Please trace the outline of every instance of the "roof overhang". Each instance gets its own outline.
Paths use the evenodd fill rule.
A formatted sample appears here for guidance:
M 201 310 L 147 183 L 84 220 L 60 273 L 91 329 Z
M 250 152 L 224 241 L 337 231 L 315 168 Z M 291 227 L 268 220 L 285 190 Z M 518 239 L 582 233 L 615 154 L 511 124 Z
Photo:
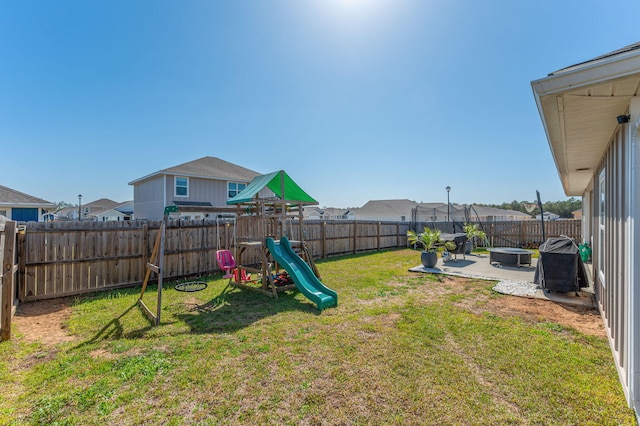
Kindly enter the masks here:
M 57 207 L 57 205 L 53 203 L 18 203 L 4 202 L 0 202 L 0 207 L 17 208 L 41 208 L 48 209 Z
M 128 183 L 128 185 L 135 185 L 139 183 L 159 177 L 169 176 L 173 176 L 193 178 L 212 180 L 216 180 L 228 182 L 236 182 L 247 183 L 251 181 L 251 179 L 241 178 L 234 178 L 219 176 L 210 175 L 206 175 L 187 173 L 175 173 L 162 171 L 158 171 L 134 180 Z
M 638 95 L 640 84 L 640 50 L 633 50 L 577 65 L 558 71 L 531 83 L 536 102 L 564 191 L 567 196 L 581 196 L 587 187 L 607 147 L 618 128 L 617 116 L 627 114 L 631 98 Z

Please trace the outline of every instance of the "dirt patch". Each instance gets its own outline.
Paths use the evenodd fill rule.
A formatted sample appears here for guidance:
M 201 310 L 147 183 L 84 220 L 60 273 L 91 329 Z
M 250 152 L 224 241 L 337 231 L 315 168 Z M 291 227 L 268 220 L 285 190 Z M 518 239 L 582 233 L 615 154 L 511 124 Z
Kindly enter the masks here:
M 118 355 L 103 348 L 99 348 L 99 349 L 94 350 L 89 353 L 90 356 L 95 359 L 103 359 L 112 360 L 117 359 Z
M 606 337 L 606 333 L 603 321 L 598 311 L 595 309 L 584 307 L 577 307 L 556 303 L 551 301 L 515 296 L 507 296 L 497 299 L 490 300 L 484 308 L 499 315 L 517 315 L 532 322 L 547 322 L 559 324 L 563 326 L 573 328 L 584 334 L 598 336 Z
M 16 314 L 13 318 L 13 323 L 19 333 L 23 335 L 25 341 L 30 342 L 40 342 L 45 345 L 52 345 L 75 340 L 75 337 L 68 334 L 68 330 L 65 327 L 65 323 L 71 315 L 71 307 L 72 299 L 68 298 L 60 298 L 22 304 L 18 306 Z
M 475 284 L 478 280 L 454 277 L 448 277 L 441 282 L 424 284 L 420 287 L 420 291 L 427 293 L 423 300 L 431 300 L 436 296 L 447 294 L 465 294 L 473 296 L 463 298 L 457 305 L 477 313 L 488 312 L 502 316 L 519 316 L 530 322 L 548 322 L 575 329 L 584 334 L 597 336 L 606 337 L 606 332 L 603 321 L 598 310 L 589 307 L 573 306 L 535 298 L 506 295 L 498 298 L 490 297 L 489 293 L 484 296 L 477 293 Z

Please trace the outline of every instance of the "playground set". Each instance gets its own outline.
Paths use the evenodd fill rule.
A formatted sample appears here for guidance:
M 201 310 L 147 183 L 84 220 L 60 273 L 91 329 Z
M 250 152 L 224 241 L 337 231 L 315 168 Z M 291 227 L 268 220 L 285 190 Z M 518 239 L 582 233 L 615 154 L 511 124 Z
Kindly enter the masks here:
M 296 289 L 317 305 L 319 310 L 337 305 L 337 293 L 323 284 L 309 249 L 304 241 L 303 210 L 304 205 L 318 205 L 317 201 L 300 188 L 284 171 L 280 170 L 269 174 L 258 176 L 242 191 L 227 201 L 228 207 L 223 209 L 234 223 L 233 250 L 216 250 L 216 261 L 231 286 L 261 293 L 277 299 L 279 293 Z M 166 227 L 169 215 L 180 211 L 181 206 L 166 206 L 164 216 L 149 262 L 146 266 L 147 270 L 137 304 L 155 325 L 159 325 L 162 301 L 163 267 Z M 144 302 L 143 296 L 152 273 L 156 273 L 158 282 L 157 307 L 155 314 Z M 187 283 L 182 291 L 199 287 Z M 298 239 L 293 239 L 295 225 Z M 229 215 L 230 210 L 234 210 L 233 214 Z
M 230 285 L 240 288 L 259 292 L 277 299 L 279 293 L 296 288 L 317 305 L 320 310 L 337 304 L 337 294 L 322 283 L 308 246 L 304 243 L 303 210 L 304 205 L 318 205 L 317 201 L 310 196 L 291 179 L 285 171 L 282 170 L 256 177 L 243 191 L 227 201 L 227 205 L 234 205 L 238 208 L 237 213 L 236 257 L 232 276 L 228 276 Z M 248 265 L 248 260 L 254 258 L 259 260 L 259 267 Z M 294 227 L 297 228 L 298 240 L 294 239 Z M 230 268 L 223 262 L 226 268 Z

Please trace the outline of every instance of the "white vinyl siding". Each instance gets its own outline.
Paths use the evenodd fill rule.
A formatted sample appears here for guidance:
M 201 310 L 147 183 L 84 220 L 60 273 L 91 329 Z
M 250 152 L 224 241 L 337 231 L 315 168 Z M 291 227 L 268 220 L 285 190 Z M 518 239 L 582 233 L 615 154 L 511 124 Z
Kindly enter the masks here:
M 608 333 L 616 364 L 625 392 L 629 391 L 629 325 L 630 317 L 628 264 L 631 260 L 627 242 L 630 237 L 631 225 L 629 219 L 628 193 L 629 189 L 629 172 L 630 144 L 628 131 L 623 126 L 614 136 L 604 155 L 595 177 L 597 185 L 593 202 L 594 212 L 597 216 L 594 221 L 594 260 L 595 290 Z

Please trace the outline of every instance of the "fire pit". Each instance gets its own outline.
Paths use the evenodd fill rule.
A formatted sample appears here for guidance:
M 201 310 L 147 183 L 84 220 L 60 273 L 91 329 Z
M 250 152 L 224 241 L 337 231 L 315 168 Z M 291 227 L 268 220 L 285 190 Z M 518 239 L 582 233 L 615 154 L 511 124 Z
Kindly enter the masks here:
M 505 265 L 515 265 L 519 266 L 525 264 L 531 266 L 531 256 L 533 252 L 528 250 L 517 248 L 489 248 L 488 250 L 490 254 L 490 264 L 496 262 Z

